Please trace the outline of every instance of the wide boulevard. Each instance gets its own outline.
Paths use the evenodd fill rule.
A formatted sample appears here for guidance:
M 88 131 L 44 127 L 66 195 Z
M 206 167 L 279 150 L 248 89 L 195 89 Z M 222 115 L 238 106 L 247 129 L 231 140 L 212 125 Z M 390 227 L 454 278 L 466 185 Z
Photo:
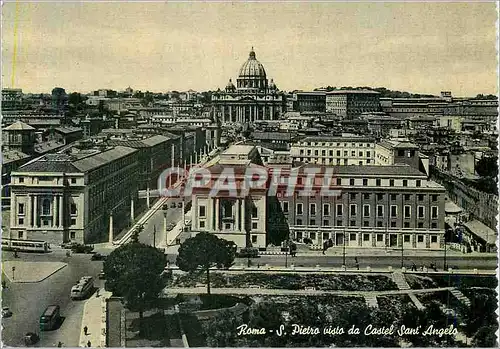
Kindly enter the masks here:
M 8 287 L 2 290 L 2 307 L 9 307 L 13 314 L 12 317 L 2 319 L 3 330 L 2 335 L 2 340 L 5 345 L 12 346 L 24 346 L 24 335 L 28 332 L 34 332 L 40 335 L 40 341 L 36 346 L 45 347 L 55 347 L 59 341 L 63 343 L 64 347 L 78 347 L 83 312 L 84 300 L 74 301 L 70 299 L 70 289 L 83 276 L 94 276 L 96 280 L 95 285 L 103 287 L 103 280 L 97 280 L 98 273 L 102 270 L 102 262 L 90 260 L 91 255 L 77 254 L 66 257 L 64 250 L 56 250 L 50 253 L 44 254 L 20 253 L 16 261 L 64 262 L 68 265 L 43 281 L 31 283 L 21 283 L 11 282 L 5 278 Z M 64 320 L 59 328 L 52 331 L 39 332 L 39 317 L 48 305 L 59 305 L 61 309 L 61 315 Z M 2 260 L 14 260 L 12 252 L 2 252 Z

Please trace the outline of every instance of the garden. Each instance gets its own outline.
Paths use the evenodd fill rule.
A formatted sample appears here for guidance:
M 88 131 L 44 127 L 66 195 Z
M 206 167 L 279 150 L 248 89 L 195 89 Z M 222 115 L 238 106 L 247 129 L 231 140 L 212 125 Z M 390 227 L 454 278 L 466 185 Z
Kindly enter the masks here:
M 262 288 L 271 289 L 304 290 L 302 289 L 313 287 L 317 290 L 373 291 L 397 290 L 397 286 L 390 277 L 383 275 L 360 275 L 338 274 L 334 275 L 330 274 L 279 274 L 257 273 L 237 274 L 211 273 L 210 278 L 212 287 L 219 288 L 248 288 L 254 286 L 258 286 Z M 171 282 L 170 287 L 193 287 L 206 284 L 206 275 L 195 274 L 191 273 L 175 277 Z

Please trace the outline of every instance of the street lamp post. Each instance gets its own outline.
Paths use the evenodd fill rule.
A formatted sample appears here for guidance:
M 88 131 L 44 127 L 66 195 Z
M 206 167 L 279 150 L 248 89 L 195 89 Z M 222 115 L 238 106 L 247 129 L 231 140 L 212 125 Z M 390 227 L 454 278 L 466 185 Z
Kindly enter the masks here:
M 153 228 L 153 247 L 156 247 L 156 225 L 154 225 Z
M 345 269 L 346 265 L 346 235 L 344 230 L 343 235 L 343 266 Z
M 401 253 L 401 268 L 405 267 L 404 266 L 404 234 L 402 234 L 402 238 Z
M 286 246 L 285 253 L 285 268 L 287 268 L 287 260 L 288 252 L 290 247 L 288 246 L 290 245 L 288 240 L 287 240 L 286 244 L 285 248 Z

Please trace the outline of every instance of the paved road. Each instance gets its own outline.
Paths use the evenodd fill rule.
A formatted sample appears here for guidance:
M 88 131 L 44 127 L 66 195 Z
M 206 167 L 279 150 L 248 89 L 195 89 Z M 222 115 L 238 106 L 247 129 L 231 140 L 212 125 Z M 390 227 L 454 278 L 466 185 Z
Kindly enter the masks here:
M 343 256 L 314 256 L 308 255 L 292 257 L 288 256 L 286 259 L 284 255 L 275 255 L 273 256 L 262 256 L 252 260 L 253 265 L 259 264 L 280 265 L 285 266 L 285 258 L 288 265 L 294 264 L 296 266 L 314 266 L 318 265 L 322 266 L 339 267 L 343 264 Z M 456 266 L 460 269 L 470 269 L 495 270 L 497 267 L 497 259 L 494 257 L 477 257 L 449 256 L 447 259 L 447 266 L 452 267 Z M 391 266 L 397 268 L 401 268 L 401 256 L 358 256 L 358 260 L 360 268 L 373 267 L 386 267 Z M 442 270 L 444 261 L 443 257 L 412 256 L 404 258 L 404 264 L 407 268 L 411 268 L 413 261 L 419 267 L 424 265 L 428 266 L 432 263 L 436 264 L 438 269 Z M 354 255 L 353 256 L 346 256 L 346 263 L 349 268 L 355 267 Z M 247 259 L 236 259 L 236 264 L 246 264 Z M 171 261 L 175 260 L 174 256 Z
M 65 257 L 65 251 L 56 251 L 49 254 L 38 254 L 20 253 L 20 258 L 15 260 L 36 261 L 59 261 L 68 263 L 67 266 L 43 281 L 36 283 L 11 283 L 7 280 L 7 288 L 2 290 L 2 306 L 8 306 L 12 311 L 14 316 L 2 320 L 3 329 L 2 334 L 2 341 L 9 346 L 24 346 L 24 334 L 31 331 L 40 334 L 41 339 L 37 346 L 44 347 L 56 346 L 60 340 L 66 347 L 78 347 L 84 301 L 71 301 L 70 296 L 70 289 L 81 277 L 86 275 L 97 276 L 102 268 L 102 262 L 90 261 L 90 255 L 73 254 L 70 258 Z M 58 304 L 61 308 L 61 315 L 65 318 L 60 328 L 53 331 L 39 332 L 39 318 L 44 309 L 50 304 Z M 13 260 L 12 252 L 2 252 L 2 260 Z M 102 285 L 103 281 L 96 279 L 96 285 Z
M 156 246 L 159 246 L 160 244 L 164 244 L 165 240 L 164 223 L 164 210 L 160 209 L 152 215 L 144 225 L 144 229 L 139 237 L 139 241 L 144 244 L 153 245 L 154 237 L 154 227 L 156 227 Z M 166 210 L 167 214 L 167 226 L 171 223 L 175 225 L 178 221 L 182 219 L 182 208 L 177 208 L 177 203 L 183 201 L 180 199 L 169 199 L 167 202 L 168 209 Z M 171 207 L 172 202 L 176 204 L 175 208 Z

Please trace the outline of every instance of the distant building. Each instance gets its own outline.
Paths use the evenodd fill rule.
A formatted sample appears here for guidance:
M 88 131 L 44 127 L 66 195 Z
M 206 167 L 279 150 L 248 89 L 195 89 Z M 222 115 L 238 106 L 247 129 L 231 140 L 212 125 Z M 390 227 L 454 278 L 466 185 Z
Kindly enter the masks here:
M 276 120 L 286 109 L 286 99 L 284 94 L 280 92 L 272 79 L 268 82 L 266 72 L 263 66 L 256 58 L 255 52 L 252 47 L 248 60 L 242 66 L 239 72 L 236 87 L 230 79 L 224 91 L 219 91 L 212 93 L 212 101 L 214 117 L 222 123 L 236 123 L 253 122 L 257 120 Z
M 367 137 L 343 137 L 321 136 L 315 136 L 313 137 L 307 137 L 297 142 L 291 146 L 290 153 L 293 162 L 328 165 L 369 165 L 375 163 L 375 139 Z
M 9 110 L 14 109 L 21 108 L 23 103 L 23 94 L 22 89 L 18 89 L 4 88 L 6 89 L 2 89 L 2 93 L 1 106 L 2 110 Z
M 29 155 L 34 154 L 35 137 L 36 137 L 35 133 L 36 129 L 33 127 L 21 121 L 17 121 L 9 126 L 3 129 L 2 142 L 2 150 L 6 151 L 10 151 L 15 150 Z
M 379 97 L 380 93 L 376 91 L 366 90 L 336 90 L 326 93 L 326 112 L 330 112 L 348 119 L 358 116 L 365 112 L 375 112 L 380 111 L 380 104 Z
M 325 92 L 318 92 L 314 91 L 312 92 L 296 92 L 294 95 L 294 110 L 300 112 L 309 112 L 314 111 L 321 112 L 325 112 L 326 108 L 326 96 Z

